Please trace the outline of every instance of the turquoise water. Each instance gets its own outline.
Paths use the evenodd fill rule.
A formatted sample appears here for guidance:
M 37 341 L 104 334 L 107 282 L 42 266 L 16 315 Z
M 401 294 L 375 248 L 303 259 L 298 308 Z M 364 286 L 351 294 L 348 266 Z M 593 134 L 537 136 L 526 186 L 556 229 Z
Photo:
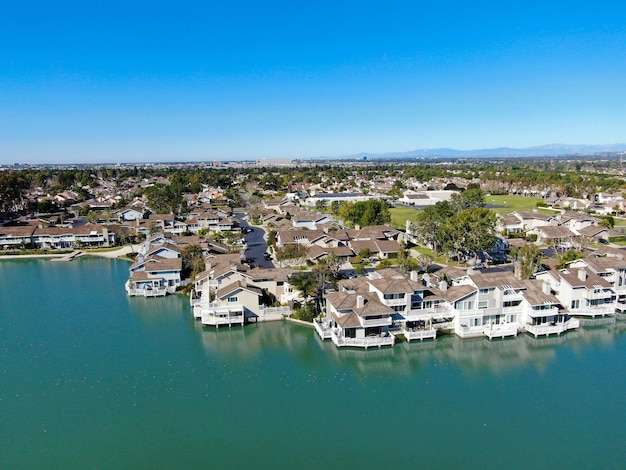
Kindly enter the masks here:
M 0 261 L 0 468 L 394 468 L 399 466 L 436 468 L 624 468 L 626 461 L 626 323 L 574 331 L 563 338 L 536 340 L 526 336 L 499 342 L 442 338 L 435 342 L 404 344 L 381 350 L 336 350 L 331 343 L 322 343 L 311 329 L 281 322 L 218 330 L 203 329 L 192 319 L 186 298 L 179 296 L 156 299 L 128 299 L 122 291 L 129 264 L 120 261 L 82 258 L 68 264 L 42 260 Z

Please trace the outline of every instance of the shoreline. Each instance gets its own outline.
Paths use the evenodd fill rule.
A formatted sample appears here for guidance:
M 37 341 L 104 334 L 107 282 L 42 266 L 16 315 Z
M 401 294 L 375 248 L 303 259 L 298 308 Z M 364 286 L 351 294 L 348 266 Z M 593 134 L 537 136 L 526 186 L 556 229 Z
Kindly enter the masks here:
M 137 252 L 139 245 L 135 245 L 131 246 L 124 246 L 115 250 L 98 252 L 86 251 L 78 250 L 81 252 L 75 257 L 92 256 L 114 259 L 122 258 L 127 254 L 133 252 Z M 59 259 L 68 256 L 68 253 L 58 254 L 35 254 L 13 255 L 0 255 L 0 261 L 7 259 L 13 260 L 18 259 Z M 132 261 L 128 258 L 123 258 L 129 261 Z

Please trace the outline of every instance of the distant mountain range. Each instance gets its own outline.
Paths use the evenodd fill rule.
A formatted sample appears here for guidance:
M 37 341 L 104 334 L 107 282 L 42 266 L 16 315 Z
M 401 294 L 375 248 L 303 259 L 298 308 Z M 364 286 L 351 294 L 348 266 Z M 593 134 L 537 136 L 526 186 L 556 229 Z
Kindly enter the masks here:
M 619 144 L 599 145 L 584 145 L 551 144 L 524 148 L 515 148 L 503 147 L 486 149 L 462 150 L 447 148 L 425 149 L 420 149 L 403 152 L 393 152 L 376 154 L 372 153 L 362 153 L 346 156 L 341 158 L 348 159 L 362 159 L 366 157 L 369 159 L 392 159 L 415 158 L 454 157 L 458 158 L 485 157 L 533 157 L 548 156 L 571 155 L 582 155 L 626 151 L 626 143 Z

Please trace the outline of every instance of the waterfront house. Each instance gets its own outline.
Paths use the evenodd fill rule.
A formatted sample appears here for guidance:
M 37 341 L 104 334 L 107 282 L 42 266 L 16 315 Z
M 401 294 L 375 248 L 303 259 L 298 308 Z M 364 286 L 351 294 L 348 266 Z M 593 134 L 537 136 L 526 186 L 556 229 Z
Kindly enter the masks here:
M 319 321 L 314 324 L 323 338 L 329 337 L 337 347 L 361 347 L 366 349 L 370 347 L 393 346 L 395 337 L 389 333 L 389 328 L 392 324 L 392 317 L 394 310 L 380 302 L 376 296 L 372 294 L 344 292 L 333 292 L 326 295 L 325 299 L 327 322 L 322 325 Z
M 0 249 L 17 249 L 29 247 L 31 246 L 33 234 L 38 226 L 32 225 L 9 225 L 5 226 L 0 226 Z
M 202 325 L 219 327 L 225 325 L 243 325 L 249 317 L 258 317 L 261 312 L 261 305 L 262 291 L 259 287 L 250 286 L 244 281 L 234 281 L 216 290 L 208 283 L 204 284 L 198 296 L 192 299 L 192 306 L 194 317 L 200 320 Z
M 160 296 L 170 293 L 174 293 L 176 288 L 183 285 L 182 274 L 182 258 L 167 258 L 159 255 L 135 261 L 129 269 L 130 273 L 130 278 L 126 285 L 126 290 L 129 296 Z
M 521 304 L 522 310 L 522 315 L 521 320 L 524 330 L 528 333 L 536 337 L 540 336 L 559 335 L 569 330 L 578 328 L 580 324 L 579 320 L 570 316 L 568 310 L 564 309 L 558 298 L 553 294 L 549 282 L 538 280 L 524 280 L 523 283 L 525 287 Z
M 551 290 L 559 301 L 569 312 L 573 316 L 589 317 L 594 318 L 600 316 L 614 315 L 616 303 L 616 296 L 611 284 L 608 280 L 585 267 L 571 267 L 555 271 L 545 271 L 537 274 L 536 278 L 548 283 Z

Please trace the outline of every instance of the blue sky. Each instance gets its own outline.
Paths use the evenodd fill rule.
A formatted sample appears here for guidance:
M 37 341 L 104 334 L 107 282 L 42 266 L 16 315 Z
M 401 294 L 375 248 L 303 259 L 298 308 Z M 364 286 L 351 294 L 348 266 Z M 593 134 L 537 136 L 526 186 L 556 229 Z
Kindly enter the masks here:
M 309 2 L 183 1 L 53 1 L 5 0 L 0 5 L 0 163 L 179 161 L 337 156 L 443 147 L 470 149 L 503 146 L 522 147 L 554 143 L 607 144 L 626 141 L 626 6 L 624 2 L 533 1 L 519 2 L 325 1 Z

